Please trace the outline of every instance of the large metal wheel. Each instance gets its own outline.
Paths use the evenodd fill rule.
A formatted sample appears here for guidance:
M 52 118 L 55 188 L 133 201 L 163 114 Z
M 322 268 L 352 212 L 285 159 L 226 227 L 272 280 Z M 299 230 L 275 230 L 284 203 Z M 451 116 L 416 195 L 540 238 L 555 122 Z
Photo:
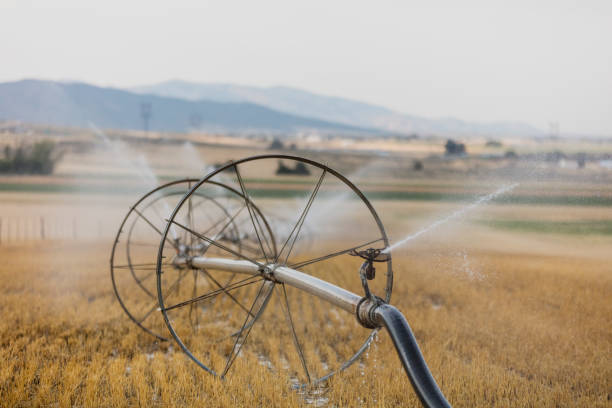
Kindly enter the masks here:
M 157 262 L 157 292 L 160 310 L 171 334 L 187 355 L 208 372 L 224 377 L 241 364 L 259 363 L 277 371 L 286 371 L 294 386 L 314 385 L 347 368 L 358 359 L 371 342 L 378 329 L 367 329 L 361 326 L 353 315 L 304 292 L 276 281 L 263 272 L 267 268 L 285 266 L 311 275 L 356 293 L 363 293 L 358 271 L 363 259 L 350 255 L 353 250 L 388 247 L 388 239 L 381 221 L 371 204 L 360 190 L 346 178 L 324 164 L 298 157 L 282 155 L 266 155 L 252 157 L 227 164 L 212 172 L 194 185 L 175 207 L 161 236 Z M 260 267 L 262 272 L 253 276 L 238 275 L 225 270 L 201 269 L 211 280 L 196 286 L 197 291 L 178 290 L 167 277 L 177 265 L 189 265 L 189 257 L 179 257 L 171 242 L 173 228 L 188 233 L 195 244 L 206 248 L 206 256 L 245 261 Z M 190 227 L 184 223 L 187 213 L 207 212 L 212 202 L 204 203 L 195 211 L 188 206 L 194 195 L 222 198 L 226 193 L 213 183 L 222 183 L 240 192 L 243 198 L 240 208 L 229 211 L 232 219 L 240 225 L 243 233 L 256 237 L 257 246 L 249 251 L 220 241 L 216 231 Z M 390 254 L 385 261 L 377 264 L 378 274 L 370 284 L 372 292 L 386 301 L 390 301 L 393 279 Z M 283 218 L 292 219 L 279 240 L 265 228 L 262 213 L 280 214 L 284 211 Z M 199 311 L 200 321 L 194 326 L 190 317 L 194 307 Z M 277 170 L 278 161 L 282 161 L 282 166 L 290 172 Z M 306 241 L 302 235 L 305 229 L 312 235 Z M 293 214 L 288 218 L 285 208 L 292 208 Z
M 166 224 L 166 220 L 176 205 L 199 179 L 183 179 L 170 182 L 154 189 L 142 196 L 128 211 L 118 231 L 111 253 L 110 267 L 113 289 L 121 306 L 130 319 L 143 330 L 160 340 L 168 340 L 166 327 L 161 316 L 157 311 L 158 307 L 155 273 L 159 239 Z M 227 192 L 223 199 L 207 196 L 201 193 L 197 193 L 191 196 L 187 204 L 189 210 L 185 222 L 191 229 L 196 226 L 214 228 L 212 219 L 228 221 L 226 227 L 216 235 L 219 242 L 235 246 L 240 252 L 251 253 L 256 241 L 241 231 L 238 221 L 233 219 L 228 211 L 244 201 L 241 193 L 218 182 L 215 186 Z M 186 231 L 172 228 L 166 240 L 177 254 L 186 254 L 190 256 L 203 255 L 206 251 L 205 246 L 196 244 L 192 236 Z M 188 272 L 184 266 L 175 265 L 173 273 L 167 275 L 175 284 L 177 290 L 189 288 L 194 294 L 201 279 L 210 279 L 200 273 Z M 191 307 L 191 323 L 197 324 L 198 316 Z M 269 233 L 273 234 L 264 218 L 263 224 Z M 193 213 L 197 211 L 202 220 L 198 220 Z M 208 211 L 198 211 L 202 207 Z M 253 211 L 260 213 L 255 206 Z

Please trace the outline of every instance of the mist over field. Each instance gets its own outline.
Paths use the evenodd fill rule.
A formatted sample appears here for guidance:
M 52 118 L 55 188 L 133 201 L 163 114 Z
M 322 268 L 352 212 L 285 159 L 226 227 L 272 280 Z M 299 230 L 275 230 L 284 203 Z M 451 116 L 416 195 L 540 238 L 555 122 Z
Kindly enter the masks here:
M 331 407 L 430 406 L 414 387 L 415 379 L 429 381 L 429 392 L 457 407 L 555 406 L 608 407 L 611 399 L 612 187 L 611 51 L 610 4 L 598 1 L 497 4 L 478 0 L 424 4 L 381 1 L 375 4 L 270 1 L 214 3 L 109 2 L 86 8 L 70 0 L 55 2 L 11 2 L 0 5 L 3 66 L 0 86 L 0 406 L 275 406 Z M 401 359 L 422 354 L 425 365 Z M 405 317 L 412 335 L 400 324 Z
M 88 405 L 122 404 L 128 401 L 193 404 L 203 400 L 222 405 L 246 404 L 263 399 L 274 405 L 324 405 L 360 398 L 366 405 L 416 403 L 388 337 L 382 332 L 355 364 L 306 392 L 293 392 L 291 386 L 335 371 L 359 349 L 368 333 L 352 316 L 288 286 L 286 292 L 310 377 L 305 377 L 287 328 L 282 290 L 273 290 L 268 304 L 223 383 L 204 373 L 175 346 L 157 306 L 155 268 L 161 232 L 178 202 L 200 178 L 227 162 L 255 155 L 295 155 L 328 164 L 348 177 L 371 201 L 389 237 L 394 279 L 391 302 L 407 315 L 432 371 L 448 398 L 485 406 L 496 400 L 526 405 L 570 400 L 577 405 L 605 405 L 608 333 L 602 320 L 581 317 L 584 312 L 606 319 L 610 286 L 609 252 L 612 221 L 608 144 L 592 139 L 521 138 L 467 139 L 461 154 L 448 153 L 457 146 L 443 137 L 396 138 L 328 137 L 271 134 L 232 136 L 194 131 L 183 133 L 104 130 L 92 123 L 85 129 L 22 124 L 4 129 L 3 137 L 16 147 L 23 141 L 51 140 L 59 154 L 51 175 L 4 174 L 1 179 L 0 249 L 7 263 L 1 268 L 5 278 L 3 304 L 8 313 L 1 334 L 9 346 L 4 348 L 3 397 L 13 405 L 27 398 L 35 404 L 59 401 Z M 302 226 L 288 263 L 297 265 L 375 240 L 378 227 L 353 192 L 327 176 Z M 245 190 L 268 223 L 278 249 L 292 233 L 321 173 L 309 165 L 307 175 L 278 173 L 280 168 L 294 169 L 292 160 L 274 158 L 240 165 Z M 223 308 L 213 313 L 214 302 L 172 317 L 175 323 L 185 318 L 194 329 L 175 328 L 199 361 L 221 370 L 233 346 L 207 342 L 207 336 L 225 337 L 243 323 L 217 313 L 225 310 L 242 319 L 227 297 Z M 198 231 L 207 231 L 223 219 L 235 224 L 226 240 L 248 256 L 262 257 L 254 232 L 239 195 L 231 199 L 223 189 L 201 187 L 192 200 Z M 347 254 L 302 269 L 358 294 L 362 292 L 358 277 L 359 260 Z M 215 280 L 182 274 L 180 290 L 166 300 L 173 303 L 212 291 L 211 282 L 232 282 L 224 272 L 209 270 Z M 231 166 L 212 179 L 238 191 L 242 189 Z M 369 284 L 378 296 L 385 296 L 385 269 L 378 266 L 377 278 Z M 247 287 L 232 289 L 238 302 L 252 303 L 256 293 Z M 586 334 L 580 354 L 568 353 L 575 336 Z M 243 394 L 248 377 L 261 378 L 254 394 Z M 148 191 L 173 180 L 184 180 L 139 201 Z M 168 231 L 171 241 L 184 238 L 186 232 L 176 225 Z M 48 357 L 20 359 L 23 349 Z M 112 251 L 114 286 L 108 277 L 108 259 Z M 31 302 L 41 306 L 24 316 L 20 311 Z M 208 256 L 228 256 L 222 249 L 212 248 Z M 602 355 L 596 369 L 587 355 Z M 42 387 L 35 381 L 42 374 L 51 380 Z M 176 216 L 184 226 L 186 203 Z M 172 270 L 162 290 L 173 287 Z M 560 366 L 572 367 L 572 375 L 559 373 Z M 519 397 L 513 393 L 523 388 L 534 391 Z M 166 379 L 167 372 L 182 372 L 180 377 Z M 488 389 L 492 399 L 482 398 L 481 387 Z M 73 392 L 78 377 L 88 381 Z M 592 380 L 593 368 L 602 374 L 601 380 Z M 372 379 L 365 390 L 360 380 L 366 376 Z M 313 338 L 312 327 L 327 327 Z M 276 332 L 275 342 L 266 334 Z M 270 388 L 271 378 L 280 386 Z

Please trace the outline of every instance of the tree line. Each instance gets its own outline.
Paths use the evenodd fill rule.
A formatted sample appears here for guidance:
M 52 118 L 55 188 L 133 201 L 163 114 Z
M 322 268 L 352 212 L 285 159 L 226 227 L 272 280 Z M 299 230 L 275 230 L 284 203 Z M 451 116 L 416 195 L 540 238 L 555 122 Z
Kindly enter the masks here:
M 54 142 L 50 141 L 39 141 L 30 146 L 20 146 L 13 148 L 8 145 L 4 147 L 3 157 L 0 161 L 0 173 L 11 174 L 51 174 L 61 155 L 57 153 Z

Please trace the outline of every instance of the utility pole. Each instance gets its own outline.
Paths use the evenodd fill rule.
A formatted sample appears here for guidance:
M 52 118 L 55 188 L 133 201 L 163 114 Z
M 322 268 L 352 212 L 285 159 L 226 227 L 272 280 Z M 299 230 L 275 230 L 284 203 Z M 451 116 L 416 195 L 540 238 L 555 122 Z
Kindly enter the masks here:
M 549 133 L 550 137 L 554 138 L 558 138 L 560 135 L 560 127 L 559 122 L 555 121 L 551 121 L 553 122 L 549 122 Z
M 143 120 L 143 129 L 146 137 L 149 129 L 149 121 L 151 117 L 152 113 L 152 104 L 149 102 L 141 102 L 140 106 L 141 110 L 141 116 Z
M 192 113 L 190 117 L 190 123 L 192 130 L 197 131 L 201 128 L 202 120 L 202 116 L 198 113 Z

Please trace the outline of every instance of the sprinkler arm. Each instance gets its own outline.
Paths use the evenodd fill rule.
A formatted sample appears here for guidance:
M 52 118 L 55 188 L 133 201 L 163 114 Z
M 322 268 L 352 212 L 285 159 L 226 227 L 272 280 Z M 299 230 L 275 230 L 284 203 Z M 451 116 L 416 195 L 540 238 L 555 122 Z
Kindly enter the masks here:
M 250 261 L 207 257 L 193 257 L 188 261 L 182 257 L 176 257 L 174 263 L 179 265 L 189 263 L 193 268 L 215 269 L 250 275 L 256 275 L 261 274 L 265 279 L 286 284 L 311 294 L 355 315 L 360 323 L 367 327 L 385 327 L 392 339 L 397 352 L 408 377 L 423 406 L 428 408 L 447 407 L 451 406 L 445 398 L 434 379 L 425 361 L 406 319 L 398 309 L 375 298 L 365 298 L 323 280 L 285 266 L 267 265 L 264 268 Z

